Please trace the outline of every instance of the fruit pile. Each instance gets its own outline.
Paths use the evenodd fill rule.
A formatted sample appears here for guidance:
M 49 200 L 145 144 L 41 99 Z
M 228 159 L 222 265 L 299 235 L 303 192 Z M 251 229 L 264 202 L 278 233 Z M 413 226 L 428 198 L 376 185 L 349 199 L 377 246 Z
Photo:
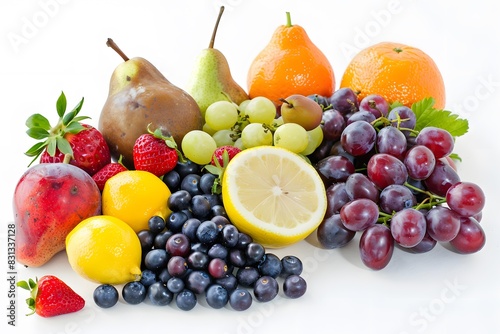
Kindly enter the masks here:
M 433 61 L 420 50 L 395 43 L 382 43 L 365 49 L 348 65 L 339 89 L 334 91 L 335 79 L 330 63 L 301 27 L 293 24 L 287 12 L 287 24 L 278 28 L 267 46 L 251 64 L 248 77 L 249 95 L 232 79 L 226 57 L 212 46 L 222 12 L 222 7 L 208 48 L 201 53 L 186 92 L 172 84 L 145 58 L 130 58 L 109 38 L 107 44 L 123 58 L 111 77 L 108 97 L 101 112 L 98 128 L 82 122 L 88 118 L 80 115 L 84 99 L 68 112 L 65 94 L 61 93 L 56 104 L 58 122 L 54 126 L 41 114 L 32 115 L 26 122 L 28 135 L 39 141 L 25 153 L 39 163 L 25 170 L 14 192 L 13 210 L 18 236 L 16 244 L 17 261 L 28 267 L 41 267 L 57 253 L 65 249 L 73 271 L 97 284 L 92 299 L 102 308 L 112 307 L 119 299 L 118 285 L 122 285 L 121 296 L 126 303 L 175 304 L 181 310 L 191 310 L 203 295 L 209 307 L 247 310 L 254 300 L 265 302 L 275 299 L 282 290 L 283 297 L 298 298 L 307 291 L 300 259 L 294 255 L 278 257 L 268 249 L 290 246 L 315 233 L 322 248 L 331 249 L 345 246 L 360 232 L 359 249 L 362 262 L 375 271 L 387 266 L 396 247 L 418 253 L 430 251 L 438 243 L 447 243 L 460 254 L 477 253 L 485 245 L 485 233 L 480 224 L 486 198 L 479 185 L 460 180 L 454 161 L 460 158 L 453 151 L 456 138 L 467 132 L 468 122 L 443 109 L 445 101 L 443 81 Z M 38 314 L 49 316 L 76 311 L 84 306 L 82 298 L 49 275 L 39 280 L 38 295 L 35 280 L 19 282 L 19 286 L 32 292 L 28 305 Z M 72 294 L 75 305 L 48 305 L 49 294 L 60 288 Z

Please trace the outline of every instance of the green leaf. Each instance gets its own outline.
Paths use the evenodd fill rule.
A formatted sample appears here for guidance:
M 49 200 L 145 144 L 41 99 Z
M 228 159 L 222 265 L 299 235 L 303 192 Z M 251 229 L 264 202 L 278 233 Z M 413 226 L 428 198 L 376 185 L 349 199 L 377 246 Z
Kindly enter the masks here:
M 47 144 L 47 142 L 39 142 L 35 144 L 29 149 L 25 152 L 25 155 L 32 157 L 38 157 L 41 153 Z
M 91 119 L 91 117 L 87 116 L 78 116 L 73 118 L 73 122 L 79 122 L 86 119 Z
M 66 126 L 71 123 L 76 115 L 77 112 L 73 110 L 73 111 L 70 112 L 64 115 L 62 122 L 64 126 Z
M 30 137 L 38 140 L 47 138 L 50 135 L 48 131 L 42 128 L 36 127 L 34 128 L 29 128 L 26 132 Z
M 438 127 L 447 130 L 454 137 L 462 136 L 469 130 L 468 120 L 459 118 L 459 116 L 447 110 L 438 110 L 433 107 L 435 102 L 434 98 L 426 98 L 413 104 L 411 108 L 416 117 L 416 123 L 415 130 L 419 131 L 426 127 Z
M 222 169 L 219 167 L 214 166 L 210 164 L 208 164 L 204 166 L 204 167 L 208 172 L 217 176 L 221 176 L 222 172 Z
M 54 137 L 49 137 L 47 141 L 47 151 L 50 156 L 55 156 L 56 149 L 57 147 L 56 138 Z
M 57 137 L 56 139 L 57 145 L 58 150 L 64 154 L 68 154 L 73 155 L 73 151 L 68 141 L 65 139 L 61 137 Z
M 84 98 L 82 96 L 82 98 L 77 105 L 73 108 L 72 112 L 74 112 L 75 116 L 79 113 L 82 107 L 84 102 Z
M 57 112 L 60 118 L 62 118 L 66 110 L 67 105 L 67 101 L 64 92 L 61 92 L 61 93 L 56 103 L 56 106 Z
M 28 282 L 24 281 L 18 281 L 16 285 L 21 288 L 27 290 L 31 290 L 28 284 Z
M 76 134 L 85 129 L 86 128 L 79 123 L 77 122 L 72 122 L 66 127 L 65 132 L 69 133 Z
M 48 131 L 52 128 L 51 127 L 50 123 L 47 118 L 42 115 L 38 113 L 32 115 L 27 119 L 25 123 L 28 128 L 34 128 L 36 127 L 44 129 Z

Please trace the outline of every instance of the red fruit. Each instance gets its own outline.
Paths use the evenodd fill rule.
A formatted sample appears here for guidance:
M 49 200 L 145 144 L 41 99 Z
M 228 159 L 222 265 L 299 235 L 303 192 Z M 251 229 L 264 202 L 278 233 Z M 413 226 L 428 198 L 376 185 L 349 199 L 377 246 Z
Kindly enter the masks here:
M 70 159 L 65 162 L 67 162 L 84 170 L 89 174 L 92 175 L 101 169 L 107 164 L 111 162 L 111 157 L 109 148 L 102 134 L 95 128 L 90 125 L 81 123 L 80 121 L 89 117 L 83 116 L 77 116 L 83 104 L 83 98 L 75 108 L 66 114 L 66 99 L 64 93 L 61 93 L 56 105 L 59 118 L 58 122 L 53 128 L 47 119 L 42 114 L 35 114 L 29 117 L 25 124 L 28 126 L 27 134 L 31 137 L 38 140 L 42 139 L 43 141 L 37 143 L 30 148 L 25 154 L 33 158 L 32 164 L 41 154 L 40 163 L 59 163 L 65 161 L 67 155 Z
M 119 162 L 111 162 L 105 166 L 100 170 L 92 176 L 92 178 L 96 183 L 100 191 L 102 192 L 104 188 L 104 186 L 107 180 L 113 176 L 123 171 L 127 170 L 128 169 Z
M 211 162 L 212 165 L 216 166 L 215 158 L 216 159 L 217 159 L 220 166 L 222 167 L 226 167 L 228 162 L 238 153 L 242 150 L 237 147 L 229 145 L 225 145 L 227 146 L 222 146 L 217 148 L 214 152 Z M 226 151 L 228 156 L 228 159 L 225 163 L 224 158 L 224 151 Z
M 179 153 L 175 142 L 172 137 L 164 137 L 159 129 L 152 133 L 148 128 L 149 133 L 139 136 L 135 142 L 133 149 L 133 154 L 134 168 L 137 170 L 149 171 L 159 177 L 174 169 L 179 159 Z
M 45 163 L 32 166 L 22 175 L 15 188 L 13 199 L 13 210 L 17 233 L 16 244 L 16 258 L 18 262 L 26 266 L 38 267 L 46 263 L 57 253 L 65 249 L 65 240 L 68 233 L 80 222 L 84 219 L 101 213 L 101 194 L 96 184 L 89 174 L 77 167 L 64 163 Z
M 46 275 L 39 280 L 33 281 L 31 278 L 27 281 L 21 281 L 17 283 L 18 286 L 31 292 L 31 297 L 26 300 L 27 303 L 32 312 L 26 315 L 29 315 L 36 313 L 43 317 L 51 317 L 63 314 L 72 313 L 81 310 L 85 305 L 85 300 L 65 283 L 57 277 L 51 275 Z

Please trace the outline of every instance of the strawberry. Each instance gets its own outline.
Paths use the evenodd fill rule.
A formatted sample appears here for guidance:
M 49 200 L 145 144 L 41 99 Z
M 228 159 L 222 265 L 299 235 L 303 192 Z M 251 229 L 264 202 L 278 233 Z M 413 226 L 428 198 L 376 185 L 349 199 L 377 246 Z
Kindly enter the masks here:
M 56 125 L 52 127 L 47 119 L 42 114 L 35 114 L 30 116 L 26 122 L 28 128 L 27 133 L 30 137 L 41 141 L 32 146 L 25 154 L 33 158 L 30 165 L 40 156 L 40 163 L 52 163 L 65 161 L 86 171 L 88 174 L 93 175 L 107 164 L 111 162 L 111 157 L 109 148 L 103 136 L 97 129 L 90 125 L 79 122 L 90 117 L 78 116 L 83 104 L 84 98 L 68 113 L 66 113 L 66 98 L 63 91 L 57 100 L 56 107 L 59 119 Z
M 134 168 L 137 170 L 141 170 L 150 172 L 160 177 L 174 169 L 178 161 L 183 159 L 181 154 L 178 150 L 175 141 L 171 136 L 167 137 L 163 136 L 160 129 L 158 129 L 153 132 L 150 130 L 148 125 L 148 133 L 142 135 L 138 137 L 134 144 L 133 151 Z
M 28 315 L 35 313 L 43 317 L 51 317 L 63 314 L 76 312 L 82 309 L 85 305 L 85 300 L 60 279 L 51 275 L 47 275 L 35 280 L 31 279 L 27 281 L 19 281 L 16 285 L 31 292 L 31 296 L 25 300 L 32 312 L 26 315 Z
M 217 166 L 215 162 L 215 159 L 217 159 L 219 163 L 220 166 L 225 167 L 226 167 L 227 163 L 238 153 L 242 150 L 237 147 L 229 145 L 224 145 L 226 146 L 221 146 L 216 149 L 212 157 L 211 164 L 215 166 Z M 224 151 L 227 151 L 228 157 L 228 161 L 224 163 L 223 155 Z
M 108 179 L 117 174 L 123 171 L 126 171 L 127 169 L 121 162 L 121 156 L 118 162 L 111 162 L 103 167 L 103 168 L 93 175 L 92 174 L 92 178 L 96 183 L 101 192 L 102 192 L 105 184 Z
M 242 151 L 237 147 L 229 145 L 217 147 L 213 154 L 211 163 L 203 167 L 207 170 L 207 171 L 217 176 L 212 187 L 212 194 L 220 194 L 222 189 L 221 188 L 221 182 L 223 174 L 230 160 L 237 154 Z

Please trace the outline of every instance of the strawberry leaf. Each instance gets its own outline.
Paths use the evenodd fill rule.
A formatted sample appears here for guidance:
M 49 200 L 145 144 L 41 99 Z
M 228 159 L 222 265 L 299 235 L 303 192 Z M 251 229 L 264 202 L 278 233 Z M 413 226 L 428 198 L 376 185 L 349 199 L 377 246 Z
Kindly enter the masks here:
M 62 118 L 66 110 L 67 105 L 67 101 L 64 92 L 61 92 L 61 93 L 56 103 L 56 106 L 57 112 L 60 118 Z
M 65 131 L 69 133 L 76 134 L 85 129 L 86 128 L 79 123 L 77 122 L 72 122 L 66 127 Z
M 48 131 L 52 128 L 51 127 L 50 123 L 47 118 L 42 115 L 38 113 L 32 115 L 26 120 L 25 125 L 29 128 L 41 128 Z
M 426 98 L 413 104 L 411 108 L 415 115 L 417 120 L 416 123 L 415 130 L 419 131 L 426 127 L 432 127 L 430 126 L 441 128 L 446 130 L 454 137 L 462 136 L 467 133 L 469 125 L 467 119 L 462 119 L 457 115 L 452 113 L 451 111 L 435 109 L 434 106 L 435 100 L 432 98 Z
M 29 128 L 26 132 L 30 137 L 38 140 L 43 139 L 49 137 L 50 134 L 49 133 L 46 129 L 36 127 L 34 128 Z
M 47 151 L 50 156 L 54 156 L 56 151 L 57 144 L 56 142 L 56 138 L 54 137 L 49 137 L 47 140 Z
M 45 142 L 39 142 L 35 144 L 29 149 L 25 152 L 26 155 L 32 157 L 34 156 L 35 158 L 38 157 L 43 150 L 47 145 L 47 143 Z
M 60 137 L 56 137 L 57 148 L 60 149 L 58 150 L 64 154 L 68 154 L 72 155 L 73 153 L 73 151 L 69 143 L 66 139 Z

